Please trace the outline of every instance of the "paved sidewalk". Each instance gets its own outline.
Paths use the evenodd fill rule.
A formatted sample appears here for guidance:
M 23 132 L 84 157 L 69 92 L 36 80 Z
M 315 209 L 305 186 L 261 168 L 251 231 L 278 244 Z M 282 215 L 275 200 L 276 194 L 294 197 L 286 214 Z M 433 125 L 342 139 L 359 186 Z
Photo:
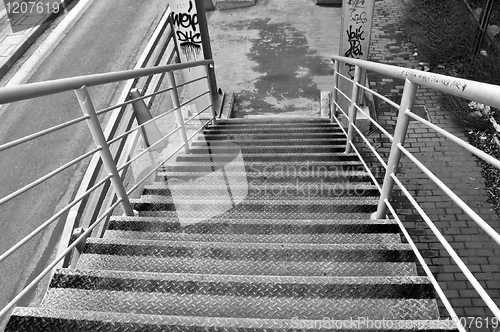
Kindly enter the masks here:
M 43 32 L 47 28 L 51 21 L 57 17 L 72 0 L 44 0 L 39 2 L 43 2 L 44 6 L 58 3 L 59 12 L 55 13 L 47 11 L 47 7 L 43 7 L 42 14 L 38 14 L 35 6 L 32 11 L 31 5 L 26 7 L 28 12 L 22 12 L 17 8 L 18 13 L 13 14 L 10 17 L 5 10 L 0 11 L 0 77 L 2 77 L 23 54 L 29 47 Z
M 404 157 L 400 166 L 405 179 L 403 182 L 410 190 L 413 197 L 418 201 L 479 281 L 488 290 L 488 294 L 500 305 L 500 247 L 455 204 L 408 159 Z M 405 146 L 422 162 L 498 232 L 500 228 L 499 220 L 487 200 L 487 195 L 480 167 L 472 154 L 417 122 L 411 121 Z M 404 218 L 405 225 L 420 249 L 459 316 L 478 317 L 485 329 L 486 317 L 492 315 L 485 305 L 429 229 L 401 192 L 394 199 L 399 212 Z M 402 20 L 403 2 L 399 0 L 375 1 L 376 9 L 372 34 L 371 59 L 378 62 L 417 69 L 419 60 L 413 56 L 414 48 L 405 41 L 404 26 Z M 429 89 L 418 89 L 416 105 L 426 106 L 431 122 L 440 126 L 457 136 L 467 141 L 464 131 L 454 122 L 452 114 L 440 108 L 439 94 Z M 372 73 L 370 77 L 371 88 L 399 103 L 404 82 L 386 78 Z M 384 102 L 378 104 L 378 120 L 389 132 L 393 132 L 398 113 Z M 385 139 L 375 139 L 381 152 L 388 156 L 390 143 Z

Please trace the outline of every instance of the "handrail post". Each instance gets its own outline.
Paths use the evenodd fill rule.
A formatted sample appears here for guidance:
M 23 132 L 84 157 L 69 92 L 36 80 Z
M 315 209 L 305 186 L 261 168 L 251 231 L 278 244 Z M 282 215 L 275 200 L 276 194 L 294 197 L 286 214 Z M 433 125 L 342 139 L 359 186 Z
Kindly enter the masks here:
M 349 109 L 348 130 L 348 134 L 345 153 L 350 153 L 352 148 L 350 144 L 352 141 L 354 134 L 354 129 L 352 125 L 356 122 L 357 109 L 355 108 L 355 104 L 357 104 L 358 92 L 359 88 L 357 84 L 359 83 L 361 76 L 361 67 L 356 65 L 355 69 L 351 99 L 351 103 Z
M 177 123 L 180 128 L 180 133 L 181 139 L 184 145 L 184 150 L 187 154 L 190 152 L 188 139 L 187 136 L 183 116 L 181 110 L 177 87 L 173 71 L 166 72 L 169 85 L 172 89 L 170 91 L 171 96 L 173 105 L 175 111 L 174 111 Z
M 211 69 L 209 64 L 208 64 L 204 66 L 206 77 L 208 87 L 209 95 L 209 101 L 211 105 L 212 120 L 212 124 L 215 125 L 216 123 L 216 119 L 217 115 L 215 109 L 213 94 L 214 92 L 212 88 L 212 84 L 210 80 L 210 69 Z
M 377 211 L 372 214 L 372 219 L 382 219 L 386 218 L 388 208 L 384 200 L 391 198 L 394 184 L 394 180 L 391 176 L 392 173 L 396 173 L 402 152 L 398 147 L 398 144 L 403 145 L 405 140 L 410 118 L 405 112 L 407 110 L 412 108 L 418 85 L 406 79 L 396 125 L 388 161 L 380 198 L 378 204 Z
M 330 117 L 331 123 L 335 123 L 334 117 L 337 117 L 338 115 L 337 105 L 336 104 L 338 96 L 338 91 L 337 89 L 339 88 L 338 84 L 339 78 L 338 74 L 340 66 L 340 61 L 336 60 L 334 60 L 334 75 L 333 77 L 334 85 L 332 93 L 332 96 L 330 108 L 331 112 Z
M 111 182 L 116 194 L 121 201 L 121 206 L 126 216 L 134 216 L 134 211 L 127 195 L 127 193 L 120 176 L 106 140 L 86 86 L 85 85 L 74 91 L 78 99 L 81 108 L 84 114 L 90 116 L 87 122 L 93 138 L 96 145 L 101 147 L 100 154 L 104 164 L 106 171 L 112 175 Z

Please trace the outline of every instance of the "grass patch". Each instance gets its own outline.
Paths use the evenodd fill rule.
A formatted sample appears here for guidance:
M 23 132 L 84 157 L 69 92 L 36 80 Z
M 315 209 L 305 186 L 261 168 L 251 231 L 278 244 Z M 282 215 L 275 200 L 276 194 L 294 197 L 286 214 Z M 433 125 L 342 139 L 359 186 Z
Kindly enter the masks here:
M 439 68 L 444 74 L 492 84 L 500 85 L 500 53 L 495 46 L 486 41 L 481 46 L 482 54 L 474 57 L 473 48 L 477 27 L 474 18 L 462 0 L 412 0 L 407 3 L 404 15 L 409 40 L 415 45 L 420 59 L 424 62 L 428 62 L 432 70 Z M 500 160 L 500 134 L 496 131 L 487 117 L 469 107 L 469 101 L 464 99 L 444 94 L 441 99 L 441 107 L 454 115 L 455 119 L 467 132 L 470 143 Z M 489 202 L 494 206 L 496 213 L 500 216 L 500 170 L 480 160 L 489 197 Z M 500 1 L 495 1 L 489 24 L 500 25 Z M 477 10 L 483 4 L 483 0 L 467 0 L 473 10 Z M 492 109 L 492 115 L 500 124 L 500 110 Z M 494 39 L 500 44 L 500 34 Z

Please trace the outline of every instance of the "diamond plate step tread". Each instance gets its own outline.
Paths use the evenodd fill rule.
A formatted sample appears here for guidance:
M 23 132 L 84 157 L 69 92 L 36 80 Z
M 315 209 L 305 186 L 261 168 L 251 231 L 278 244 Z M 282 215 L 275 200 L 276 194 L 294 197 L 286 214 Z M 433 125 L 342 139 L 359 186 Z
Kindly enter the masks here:
M 164 203 L 174 202 L 184 204 L 186 200 L 193 202 L 204 202 L 208 197 L 211 200 L 220 200 L 224 201 L 230 199 L 230 195 L 246 202 L 267 200 L 271 201 L 280 200 L 293 202 L 302 200 L 306 201 L 317 200 L 331 200 L 334 205 L 336 201 L 335 198 L 343 198 L 378 197 L 379 193 L 378 189 L 373 186 L 351 186 L 340 184 L 329 186 L 326 184 L 312 185 L 298 184 L 291 186 L 287 186 L 275 183 L 271 184 L 264 183 L 263 185 L 255 186 L 245 185 L 241 186 L 233 185 L 224 188 L 218 187 L 212 187 L 206 184 L 202 184 L 198 187 L 194 186 L 174 185 L 169 188 L 153 187 L 149 187 L 143 191 L 143 197 L 161 197 L 165 197 L 160 200 Z M 252 180 L 254 184 L 260 180 Z
M 343 133 L 339 127 L 328 125 L 321 125 L 317 126 L 260 126 L 256 127 L 248 126 L 238 126 L 240 127 L 232 126 L 222 127 L 214 126 L 216 127 L 211 126 L 207 127 L 203 132 L 206 134 L 227 133 L 227 134 L 238 133 L 250 133 L 248 134 L 257 133 L 314 133 L 318 132 L 323 133 Z
M 171 197 L 151 196 L 143 196 L 139 199 L 130 199 L 133 208 L 141 213 L 147 211 L 155 212 L 158 211 L 175 211 L 182 213 L 182 217 L 190 217 L 192 212 L 204 213 L 207 215 L 225 215 L 227 211 L 232 211 L 240 215 L 245 212 L 250 213 L 258 212 L 279 214 L 286 213 L 300 213 L 305 214 L 319 212 L 346 213 L 352 212 L 359 213 L 371 213 L 376 211 L 377 197 L 331 197 L 327 199 L 321 199 L 311 196 L 303 200 L 290 198 L 281 200 L 279 196 L 270 200 L 270 196 L 263 197 L 267 200 L 251 199 L 247 199 L 233 206 L 231 199 L 223 200 L 198 200 L 194 201 L 178 199 L 172 199 Z
M 280 123 L 264 122 L 259 123 L 237 122 L 228 122 L 220 121 L 213 125 L 208 126 L 211 127 L 216 127 L 220 128 L 233 127 L 248 127 L 252 128 L 269 127 L 294 127 L 323 126 L 334 127 L 338 128 L 338 124 L 333 124 L 327 121 L 303 122 L 284 122 Z
M 320 211 L 312 209 L 314 211 L 306 210 L 308 209 L 298 210 L 299 209 L 277 211 L 272 209 L 268 209 L 248 211 L 236 209 L 232 209 L 215 216 L 211 212 L 206 210 L 200 211 L 183 211 L 182 216 L 182 221 L 188 221 L 193 218 L 207 220 L 220 219 L 263 219 L 267 218 L 272 219 L 330 219 L 334 218 L 349 219 L 365 219 L 370 218 L 370 213 L 374 211 L 367 212 L 361 211 Z M 144 211 L 138 211 L 140 217 L 162 217 L 167 218 L 171 221 L 179 221 L 179 211 L 170 211 L 160 210 L 156 211 L 146 210 Z
M 324 182 L 315 183 L 305 182 L 283 183 L 269 182 L 265 180 L 252 179 L 247 183 L 241 184 L 221 185 L 219 181 L 201 178 L 194 183 L 191 181 L 182 182 L 178 181 L 165 183 L 158 182 L 145 186 L 143 191 L 143 195 L 148 196 L 175 196 L 176 199 L 187 197 L 194 200 L 202 200 L 207 197 L 213 198 L 218 197 L 226 198 L 231 193 L 239 193 L 239 196 L 244 195 L 248 200 L 257 197 L 263 199 L 268 196 L 272 196 L 268 199 L 303 199 L 308 195 L 323 199 L 328 199 L 332 197 L 345 196 L 378 196 L 379 194 L 377 187 L 368 183 L 362 183 L 338 182 L 334 183 Z
M 12 318 L 7 327 L 6 331 L 11 332 L 31 331 L 35 332 L 56 331 L 97 331 L 120 332 L 136 331 L 149 332 L 162 332 L 166 331 L 177 332 L 246 332 L 295 331 L 299 328 L 306 328 L 310 331 L 352 331 L 379 332 L 381 327 L 386 331 L 408 331 L 435 332 L 458 331 L 451 320 L 369 320 L 363 319 L 337 320 L 308 320 L 300 318 L 283 320 L 273 319 L 223 318 L 201 317 L 146 315 L 131 313 L 118 313 L 81 310 L 59 310 L 40 308 L 27 308 L 19 307 L 14 310 Z
M 161 232 L 167 232 L 189 234 L 245 234 L 284 235 L 288 234 L 299 235 L 353 233 L 361 234 L 370 233 L 392 233 L 399 234 L 400 229 L 398 225 L 394 220 L 384 219 L 377 220 L 363 219 L 316 219 L 312 220 L 292 219 L 232 219 L 216 218 L 208 220 L 200 218 L 193 218 L 185 220 L 182 224 L 178 221 L 172 221 L 165 218 L 151 217 L 141 217 L 113 216 L 110 218 L 108 230 L 113 231 L 117 230 L 128 231 Z
M 204 242 L 182 241 L 171 241 L 167 242 L 150 240 L 122 240 L 89 238 L 85 246 L 84 253 L 89 254 L 153 257 L 165 257 L 207 258 L 225 260 L 236 260 L 240 259 L 258 261 L 320 261 L 357 262 L 414 262 L 415 260 L 412 249 L 408 244 L 390 243 L 368 244 L 317 244 L 281 243 L 277 244 L 259 243 Z
M 145 240 L 168 241 L 186 241 L 205 242 L 262 243 L 302 243 L 325 244 L 358 243 L 401 243 L 401 237 L 399 234 L 367 233 L 362 234 L 352 233 L 328 234 L 290 235 L 291 234 L 268 235 L 228 234 L 211 234 L 162 232 L 128 231 L 120 231 L 108 229 L 103 237 L 106 239 L 126 239 Z
M 205 275 L 200 274 L 158 273 L 61 269 L 56 272 L 50 284 L 50 288 L 58 289 L 63 288 L 69 288 L 91 290 L 103 290 L 127 292 L 150 292 L 184 294 L 215 295 L 221 296 L 266 297 L 323 298 L 386 298 L 427 299 L 435 297 L 433 288 L 427 277 L 343 277 L 265 276 Z
M 295 176 L 291 173 L 287 175 L 287 171 L 279 172 L 273 172 L 265 171 L 259 172 L 255 170 L 252 172 L 241 172 L 224 169 L 224 173 L 228 178 L 235 179 L 246 179 L 249 184 L 259 185 L 259 181 L 271 184 L 281 184 L 286 185 L 299 184 L 312 185 L 317 184 L 334 185 L 338 183 L 343 184 L 349 184 L 356 185 L 353 183 L 371 184 L 371 179 L 366 172 L 358 171 L 326 172 L 314 174 L 301 174 L 297 172 Z M 211 169 L 207 168 L 206 172 L 158 172 L 155 178 L 155 182 L 164 183 L 169 182 L 183 182 L 199 180 L 200 182 L 204 178 L 211 177 L 220 178 L 221 173 L 217 174 Z
M 308 117 L 296 116 L 269 116 L 265 115 L 267 116 L 263 116 L 240 118 L 229 118 L 217 120 L 218 124 L 226 123 L 231 124 L 237 123 L 254 124 L 265 123 L 274 124 L 299 123 L 309 123 L 313 122 L 320 123 L 330 123 L 330 120 L 326 118 L 316 117 L 306 116 Z
M 253 153 L 243 154 L 243 158 L 245 162 L 252 161 L 262 161 L 260 162 L 269 161 L 290 161 L 294 162 L 301 161 L 350 161 L 348 160 L 358 161 L 358 155 L 347 155 L 343 153 L 338 153 L 328 152 L 326 153 L 261 153 L 257 154 Z M 179 153 L 177 156 L 176 161 L 187 162 L 229 162 L 227 163 L 234 161 L 238 154 L 208 154 L 204 155 L 196 154 L 189 154 Z
M 226 146 L 235 144 L 245 146 L 271 146 L 275 145 L 279 146 L 310 145 L 315 145 L 319 146 L 324 145 L 342 145 L 345 147 L 346 142 L 346 138 L 317 139 L 302 139 L 298 138 L 292 139 L 285 139 L 263 140 L 249 140 L 234 142 L 230 140 L 205 140 L 203 136 L 199 136 L 197 141 L 191 141 L 192 146 Z
M 265 319 L 290 319 L 294 317 L 305 317 L 318 320 L 328 317 L 335 319 L 348 319 L 352 317 L 365 317 L 373 319 L 439 319 L 438 310 L 436 300 L 428 299 L 367 299 L 347 298 L 341 299 L 323 298 L 301 299 L 285 297 L 251 297 L 181 294 L 109 291 L 105 290 L 94 291 L 75 289 L 49 289 L 43 300 L 41 307 L 59 309 L 71 308 L 75 310 L 126 312 L 161 315 L 179 315 L 194 316 L 258 318 Z
M 345 151 L 345 145 L 331 145 L 294 145 L 280 146 L 272 145 L 252 146 L 244 145 L 222 146 L 213 145 L 207 146 L 191 146 L 190 154 L 195 154 L 208 155 L 213 154 L 220 155 L 231 152 L 236 153 L 240 152 L 244 155 L 249 154 L 258 154 L 281 153 L 324 153 L 341 152 Z
M 81 269 L 132 271 L 167 273 L 227 274 L 234 275 L 270 275 L 293 276 L 413 276 L 417 274 L 415 262 L 360 262 L 304 261 L 300 262 L 286 261 L 278 261 L 224 260 L 205 258 L 182 258 L 170 257 L 166 258 L 138 256 L 126 256 L 91 254 L 85 254 L 80 257 L 77 267 Z
M 303 175 L 304 177 L 329 175 L 331 173 L 336 173 L 340 175 L 352 172 L 366 172 L 361 162 L 352 155 L 355 160 L 341 161 L 343 160 L 331 161 L 332 160 L 318 162 L 314 164 L 309 161 L 304 162 L 298 161 L 284 161 L 280 162 L 258 161 L 253 161 L 237 162 L 233 160 L 224 162 L 218 160 L 212 161 L 205 161 L 193 163 L 184 161 L 178 162 L 165 166 L 158 171 L 161 172 L 177 172 L 196 171 L 211 172 L 223 169 L 227 172 L 240 172 L 244 171 L 251 174 L 268 172 L 286 174 L 296 174 Z
M 300 133 L 296 132 L 280 133 L 225 133 L 223 132 L 211 133 L 203 133 L 198 136 L 198 139 L 213 140 L 232 140 L 236 141 L 243 140 L 268 140 L 293 138 L 302 139 L 320 139 L 341 138 L 345 139 L 345 136 L 343 132 L 336 132 L 324 133 L 320 132 L 314 133 L 308 133 L 304 132 Z
M 208 170 L 205 172 L 158 172 L 153 182 L 170 185 L 177 183 L 189 185 L 187 182 L 191 181 L 195 184 L 199 183 L 203 186 L 203 182 L 211 182 L 215 185 L 220 187 L 223 186 L 215 183 L 217 181 L 222 181 L 224 175 L 232 181 L 236 180 L 247 184 L 251 187 L 256 187 L 267 185 L 277 185 L 289 187 L 294 185 L 317 186 L 325 185 L 330 187 L 337 186 L 373 186 L 372 181 L 368 174 L 364 172 L 351 172 L 344 174 L 339 174 L 339 172 L 332 172 L 328 174 L 303 176 L 298 174 L 294 179 L 291 175 L 276 173 L 252 172 L 254 173 L 223 171 L 225 175 Z

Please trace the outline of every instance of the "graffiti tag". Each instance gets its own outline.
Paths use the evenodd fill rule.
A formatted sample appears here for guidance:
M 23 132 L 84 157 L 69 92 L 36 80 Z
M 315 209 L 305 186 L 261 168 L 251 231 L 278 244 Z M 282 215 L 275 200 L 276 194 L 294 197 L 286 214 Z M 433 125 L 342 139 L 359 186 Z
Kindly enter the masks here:
M 172 19 L 173 25 L 177 27 L 176 35 L 181 51 L 186 57 L 187 61 L 195 60 L 201 55 L 201 35 L 198 28 L 198 15 L 195 13 L 191 13 L 193 6 L 192 1 L 189 1 L 189 7 L 187 12 L 179 13 L 172 12 Z

